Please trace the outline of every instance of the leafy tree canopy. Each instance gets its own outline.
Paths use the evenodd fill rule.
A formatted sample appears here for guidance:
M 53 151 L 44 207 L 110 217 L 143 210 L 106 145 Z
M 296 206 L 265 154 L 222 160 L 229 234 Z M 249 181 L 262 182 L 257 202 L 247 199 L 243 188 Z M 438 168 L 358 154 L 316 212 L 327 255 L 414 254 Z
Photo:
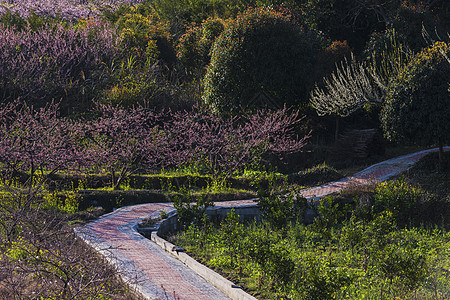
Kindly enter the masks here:
M 238 16 L 218 38 L 213 46 L 211 60 L 204 81 L 204 101 L 216 111 L 234 113 L 243 108 L 249 108 L 261 105 L 277 106 L 282 107 L 284 103 L 291 104 L 300 104 L 305 100 L 312 83 L 309 75 L 319 49 L 321 45 L 320 40 L 316 32 L 307 29 L 296 22 L 288 11 L 280 12 L 269 9 L 258 8 L 248 10 Z
M 450 74 L 450 65 L 446 59 L 450 52 L 450 43 L 438 42 L 419 53 L 405 68 L 397 77 L 388 88 L 386 100 L 381 113 L 381 119 L 386 137 L 390 140 L 408 140 L 423 145 L 439 144 L 441 150 L 444 143 L 450 142 L 450 94 L 448 90 Z

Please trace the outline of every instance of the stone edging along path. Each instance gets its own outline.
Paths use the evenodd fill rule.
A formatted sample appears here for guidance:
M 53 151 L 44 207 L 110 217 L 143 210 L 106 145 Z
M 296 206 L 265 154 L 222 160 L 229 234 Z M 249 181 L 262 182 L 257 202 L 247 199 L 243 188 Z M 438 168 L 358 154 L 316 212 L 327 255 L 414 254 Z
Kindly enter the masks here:
M 146 299 L 196 300 L 209 299 L 256 299 L 246 293 L 238 286 L 197 262 L 168 242 L 159 237 L 154 231 L 151 235 L 151 241 L 137 232 L 137 224 L 147 217 L 158 218 L 162 210 L 173 216 L 175 210 L 171 203 L 150 203 L 145 204 L 123 207 L 103 216 L 97 220 L 84 226 L 75 229 L 76 234 L 93 247 L 117 268 L 122 278 L 136 294 Z M 357 185 L 366 184 L 376 181 L 380 182 L 406 171 L 421 158 L 427 154 L 439 150 L 435 148 L 414 153 L 387 160 L 374 165 L 345 179 L 301 191 L 302 195 L 308 199 L 317 199 L 337 192 L 347 187 Z M 213 209 L 242 208 L 256 207 L 254 200 L 240 200 L 236 201 L 218 202 Z M 446 152 L 450 147 L 445 147 Z

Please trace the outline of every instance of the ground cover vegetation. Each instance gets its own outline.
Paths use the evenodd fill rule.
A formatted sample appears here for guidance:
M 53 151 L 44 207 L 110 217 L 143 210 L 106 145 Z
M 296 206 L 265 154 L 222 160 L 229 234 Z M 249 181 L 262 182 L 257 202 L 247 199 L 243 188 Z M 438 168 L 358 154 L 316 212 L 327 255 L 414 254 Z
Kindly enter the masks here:
M 186 230 L 168 238 L 202 262 L 217 270 L 260 299 L 444 299 L 448 297 L 450 292 L 448 267 L 449 263 L 448 206 L 450 202 L 448 191 L 448 172 L 439 171 L 438 155 L 424 158 L 414 169 L 397 179 L 367 187 L 356 187 L 321 200 L 318 206 L 313 206 L 290 188 L 270 190 L 260 193 L 258 203 L 262 212 L 262 220 L 242 222 L 233 210 L 224 220 L 214 223 L 197 215 L 195 222 L 183 220 Z M 303 217 L 306 209 L 316 210 L 318 214 L 312 224 L 304 224 Z M 430 188 L 433 183 L 440 186 L 438 190 Z
M 358 1 L 354 0 L 262 1 L 205 0 L 185 1 L 166 0 L 148 1 L 0 1 L 0 234 L 1 246 L 0 293 L 8 298 L 83 299 L 125 298 L 126 287 L 118 281 L 116 272 L 105 265 L 73 236 L 70 225 L 99 215 L 96 205 L 110 211 L 113 207 L 148 201 L 175 201 L 191 235 L 201 234 L 203 209 L 215 200 L 255 196 L 258 187 L 267 189 L 269 182 L 288 183 L 296 189 L 335 179 L 393 154 L 389 146 L 399 142 L 427 146 L 448 144 L 449 65 L 448 61 L 449 1 Z M 260 294 L 268 298 L 266 291 L 296 298 L 356 295 L 360 289 L 368 294 L 431 295 L 433 289 L 446 297 L 446 288 L 436 270 L 442 263 L 419 251 L 444 251 L 438 246 L 434 249 L 427 241 L 440 241 L 446 246 L 446 232 L 433 234 L 409 227 L 416 240 L 424 240 L 423 248 L 412 246 L 404 251 L 414 263 L 426 265 L 428 271 L 420 274 L 397 266 L 380 269 L 379 261 L 393 259 L 397 247 L 405 231 L 398 209 L 381 206 L 364 218 L 357 216 L 342 223 L 324 219 L 310 228 L 296 223 L 306 203 L 294 197 L 281 197 L 267 192 L 260 205 L 268 210 L 266 223 L 253 226 L 257 232 L 269 232 L 270 241 L 279 241 L 290 230 L 308 243 L 294 258 L 288 245 L 299 240 L 286 240 L 272 249 L 272 243 L 255 236 L 252 251 L 235 241 L 236 232 L 243 231 L 233 214 L 225 224 L 222 242 L 231 254 L 229 262 L 215 262 L 216 266 L 236 269 L 239 276 L 247 272 L 240 264 L 236 248 L 257 259 L 251 285 L 270 286 Z M 324 253 L 313 249 L 312 244 L 329 249 L 326 255 L 344 257 L 334 249 L 349 222 L 361 222 L 365 248 L 352 248 L 349 262 L 359 255 L 366 265 L 329 267 L 317 261 Z M 355 140 L 349 129 L 375 129 L 388 137 L 386 153 L 370 151 L 362 147 L 355 157 L 345 143 Z M 442 151 L 437 176 L 428 176 L 424 186 L 436 188 L 445 196 L 447 161 Z M 369 231 L 389 219 L 397 220 L 391 232 L 376 238 Z M 297 289 L 300 280 L 292 273 L 312 281 L 310 288 Z M 408 191 L 417 189 L 401 183 L 391 183 L 386 189 L 396 191 L 399 185 Z M 373 276 L 388 278 L 383 283 L 371 284 Z M 322 296 L 314 289 L 323 283 L 327 288 Z M 384 245 L 369 247 L 375 238 Z M 369 251 L 378 262 L 367 261 Z M 193 216 L 198 229 L 189 227 Z M 190 202 L 201 199 L 197 207 Z M 369 145 L 380 144 L 375 138 Z M 427 31 L 426 40 L 419 34 Z M 328 214 L 324 205 L 321 214 Z

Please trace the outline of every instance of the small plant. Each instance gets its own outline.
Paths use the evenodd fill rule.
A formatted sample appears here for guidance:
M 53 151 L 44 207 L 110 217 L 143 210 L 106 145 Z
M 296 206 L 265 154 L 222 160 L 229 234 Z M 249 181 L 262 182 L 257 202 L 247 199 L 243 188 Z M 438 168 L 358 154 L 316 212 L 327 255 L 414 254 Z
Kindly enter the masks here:
M 321 199 L 317 209 L 319 216 L 315 218 L 314 222 L 312 225 L 313 229 L 320 233 L 325 240 L 331 239 L 332 235 L 332 231 L 333 227 L 337 225 L 340 220 L 344 217 L 349 210 L 349 207 L 347 206 L 342 207 L 332 196 L 328 196 L 323 199 Z
M 289 223 L 294 222 L 302 222 L 304 214 L 307 207 L 307 200 L 299 195 L 285 190 L 272 190 L 270 191 L 260 191 L 256 201 L 258 204 L 263 216 L 270 224 L 279 229 L 286 228 Z
M 418 202 L 423 193 L 419 188 L 414 187 L 407 183 L 403 179 L 380 183 L 376 188 L 375 191 L 373 208 L 375 213 L 378 213 L 386 210 L 391 211 L 396 222 L 400 225 L 406 225 L 413 217 L 414 211 L 417 207 Z
M 225 219 L 221 224 L 220 228 L 221 232 L 220 237 L 224 244 L 227 250 L 226 251 L 230 258 L 232 267 L 237 265 L 238 258 L 242 252 L 242 240 L 244 228 L 239 222 L 239 216 L 233 208 L 227 215 Z
M 140 227 L 150 227 L 154 226 L 157 222 L 157 219 L 156 219 L 149 217 L 144 219 L 137 225 Z
M 391 244 L 384 248 L 378 255 L 377 267 L 381 276 L 385 276 L 389 280 L 391 284 L 394 282 L 401 286 L 405 286 L 408 290 L 414 290 L 418 288 L 420 284 L 424 282 L 428 275 L 428 270 L 424 253 L 421 249 L 406 247 L 406 248 L 395 244 Z
M 223 192 L 229 190 L 230 188 L 229 184 L 227 184 L 226 179 L 227 178 L 213 178 L 215 179 L 211 179 L 206 188 L 206 189 L 208 192 L 217 193 Z
M 328 260 L 324 260 L 323 257 L 316 257 L 311 255 L 307 255 L 301 258 L 304 260 L 300 265 L 296 271 L 295 278 L 295 284 L 298 292 L 294 294 L 299 298 L 311 300 L 319 299 L 323 300 L 332 299 L 338 299 L 342 288 L 349 285 L 354 280 L 354 276 L 344 268 L 335 268 L 330 264 Z
M 201 226 L 205 222 L 206 214 L 206 208 L 215 206 L 213 202 L 203 197 L 197 198 L 195 203 L 193 198 L 188 191 L 184 191 L 184 194 L 178 195 L 174 198 L 174 206 L 177 211 L 178 220 L 184 230 L 193 224 L 197 226 Z
M 165 212 L 162 208 L 160 211 L 160 218 L 163 219 L 167 219 L 169 216 L 166 211 Z
M 43 198 L 44 199 L 43 206 L 44 208 L 57 209 L 63 212 L 68 213 L 76 213 L 78 210 L 80 198 L 77 192 L 65 191 L 61 193 L 55 192 L 48 192 L 44 193 Z

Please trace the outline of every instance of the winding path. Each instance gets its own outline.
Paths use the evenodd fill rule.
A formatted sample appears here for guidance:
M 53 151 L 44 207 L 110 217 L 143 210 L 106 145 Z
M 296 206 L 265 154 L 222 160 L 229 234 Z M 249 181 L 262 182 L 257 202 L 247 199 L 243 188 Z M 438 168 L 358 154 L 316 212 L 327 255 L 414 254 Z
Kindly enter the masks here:
M 77 234 L 107 258 L 109 262 L 116 266 L 122 277 L 137 293 L 147 299 L 195 300 L 210 299 L 218 300 L 231 298 L 203 278 L 180 261 L 169 254 L 155 243 L 139 234 L 136 230 L 137 223 L 150 216 L 158 217 L 161 210 L 171 213 L 175 210 L 172 203 L 151 203 L 120 208 L 85 226 L 76 229 Z M 302 195 L 309 199 L 317 199 L 336 192 L 350 186 L 365 184 L 375 181 L 381 182 L 408 169 L 421 158 L 427 154 L 439 150 L 435 148 L 391 159 L 374 165 L 345 179 L 301 191 Z M 217 202 L 215 208 L 226 207 L 250 206 L 256 203 L 252 200 Z M 232 296 L 233 299 L 256 299 L 252 296 Z M 445 147 L 446 152 L 450 147 Z

